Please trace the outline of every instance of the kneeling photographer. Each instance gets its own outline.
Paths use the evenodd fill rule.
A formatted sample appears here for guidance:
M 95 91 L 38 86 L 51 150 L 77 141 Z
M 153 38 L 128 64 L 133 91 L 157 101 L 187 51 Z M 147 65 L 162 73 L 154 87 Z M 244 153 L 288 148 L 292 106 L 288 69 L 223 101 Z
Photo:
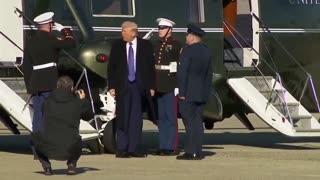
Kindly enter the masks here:
M 77 162 L 80 157 L 82 150 L 82 143 L 79 131 L 80 119 L 85 119 L 84 115 L 88 116 L 89 114 L 93 115 L 89 100 L 85 98 L 85 94 L 83 90 L 74 91 L 74 82 L 69 76 L 61 76 L 57 82 L 57 88 L 53 91 L 45 102 L 43 107 L 44 117 L 44 121 L 40 131 L 32 135 L 37 154 L 42 165 L 43 166 L 45 175 L 53 175 L 49 159 L 60 160 L 67 160 L 68 169 L 67 174 L 76 174 L 76 168 Z

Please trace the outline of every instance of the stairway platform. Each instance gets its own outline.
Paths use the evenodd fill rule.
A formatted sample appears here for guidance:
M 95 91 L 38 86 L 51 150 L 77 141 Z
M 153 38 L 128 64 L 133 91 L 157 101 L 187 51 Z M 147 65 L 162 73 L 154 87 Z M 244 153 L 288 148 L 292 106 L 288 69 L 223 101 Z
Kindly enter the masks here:
M 296 132 L 320 132 L 320 129 L 307 129 L 299 128 L 295 128 Z

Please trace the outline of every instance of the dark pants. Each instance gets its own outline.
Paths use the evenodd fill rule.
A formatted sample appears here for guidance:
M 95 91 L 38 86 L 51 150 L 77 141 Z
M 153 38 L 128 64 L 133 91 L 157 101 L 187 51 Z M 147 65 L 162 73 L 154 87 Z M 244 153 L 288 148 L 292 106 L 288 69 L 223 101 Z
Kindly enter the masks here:
M 44 154 L 37 150 L 35 150 L 37 156 L 44 169 L 47 168 L 51 167 L 51 164 L 47 156 L 44 155 Z M 67 162 L 67 165 L 70 166 L 76 167 L 77 166 L 77 162 L 79 159 L 81 155 L 81 150 L 82 152 L 81 148 L 79 151 L 74 151 L 74 152 Z
M 117 150 L 124 151 L 126 151 L 132 153 L 136 152 L 137 148 L 141 141 L 142 129 L 142 113 L 141 94 L 139 90 L 136 82 L 132 83 L 128 82 L 127 91 L 124 98 L 125 104 L 125 111 L 124 128 L 117 128 Z
M 32 130 L 33 132 L 37 132 L 41 129 L 43 121 L 43 104 L 47 98 L 50 94 L 50 92 L 42 92 L 44 93 L 39 93 L 33 96 L 32 97 L 33 109 L 33 113 Z
M 203 133 L 204 133 L 202 117 L 204 106 L 204 104 L 201 104 L 189 102 L 179 101 L 179 109 L 182 117 L 186 132 L 185 151 L 187 153 L 192 154 L 197 153 L 201 153 L 202 151 L 202 147 Z
M 176 97 L 175 97 L 173 92 L 169 92 L 171 93 L 165 93 L 157 95 L 158 111 L 158 122 L 160 147 L 158 148 L 162 149 L 171 150 L 175 150 L 177 149 L 178 141 L 178 134 L 177 113 L 177 102 Z

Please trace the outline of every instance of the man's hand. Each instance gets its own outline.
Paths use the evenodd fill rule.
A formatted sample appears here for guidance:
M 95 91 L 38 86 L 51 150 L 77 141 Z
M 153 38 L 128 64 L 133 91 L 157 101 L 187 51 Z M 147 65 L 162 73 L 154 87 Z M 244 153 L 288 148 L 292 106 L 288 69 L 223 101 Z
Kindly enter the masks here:
M 80 99 L 84 99 L 86 97 L 85 93 L 83 89 L 80 89 L 75 92 L 78 94 Z
M 181 100 L 184 101 L 185 99 L 185 97 L 177 97 Z
M 56 30 L 58 31 L 62 31 L 65 27 L 62 25 L 56 22 L 54 24 Z
M 110 89 L 109 92 L 112 97 L 115 97 L 116 93 L 115 95 L 115 89 Z
M 150 93 L 152 97 L 155 95 L 155 90 L 154 89 L 150 89 Z

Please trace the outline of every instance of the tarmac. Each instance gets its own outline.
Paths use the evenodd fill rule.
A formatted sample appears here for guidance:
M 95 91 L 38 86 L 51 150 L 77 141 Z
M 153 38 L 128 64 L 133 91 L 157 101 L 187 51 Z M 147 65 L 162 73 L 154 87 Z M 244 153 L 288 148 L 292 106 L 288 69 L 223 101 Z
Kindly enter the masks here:
M 120 159 L 116 158 L 111 154 L 92 154 L 86 149 L 83 150 L 83 155 L 79 161 L 77 170 L 78 174 L 74 176 L 66 176 L 66 162 L 56 161 L 52 161 L 52 165 L 54 173 L 54 176 L 44 176 L 40 163 L 34 160 L 30 150 L 28 132 L 22 130 L 22 135 L 13 135 L 1 125 L 0 130 L 0 180 L 30 179 L 34 180 L 53 179 L 76 179 L 80 180 L 97 179 L 102 179 L 117 180 L 115 179 L 145 180 L 193 179 L 201 180 L 199 179 L 256 180 L 264 179 L 299 180 L 320 179 L 320 173 L 319 167 L 320 159 L 320 138 L 316 137 L 310 138 L 293 138 L 285 136 L 271 129 L 258 118 L 254 115 L 248 116 L 257 130 L 251 131 L 244 128 L 238 119 L 232 117 L 216 124 L 214 130 L 206 130 L 205 135 L 203 148 L 206 158 L 200 161 L 180 161 L 176 160 L 175 156 L 165 157 L 150 155 L 146 158 L 140 158 Z M 157 127 L 148 121 L 144 121 L 144 128 L 143 137 L 144 147 L 150 152 L 158 148 L 158 132 Z M 179 127 L 179 147 L 183 154 L 183 143 L 185 136 L 184 127 L 180 120 Z

